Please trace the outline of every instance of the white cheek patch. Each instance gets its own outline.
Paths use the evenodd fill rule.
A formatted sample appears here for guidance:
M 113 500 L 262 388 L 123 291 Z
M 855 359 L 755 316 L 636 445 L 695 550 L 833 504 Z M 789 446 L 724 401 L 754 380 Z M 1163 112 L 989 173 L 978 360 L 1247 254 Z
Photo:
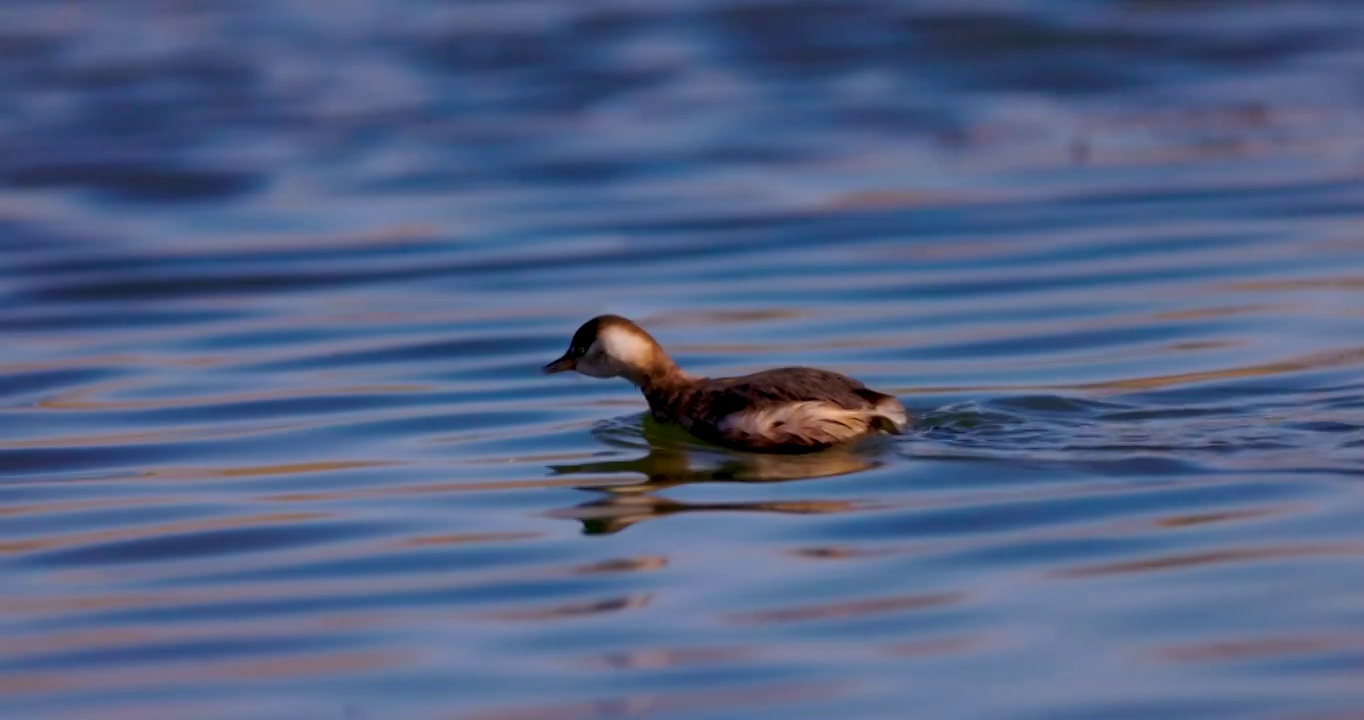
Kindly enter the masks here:
M 603 350 L 606 356 L 625 366 L 632 367 L 647 367 L 652 359 L 653 348 L 650 342 L 636 333 L 619 327 L 607 327 L 599 336 L 596 344 Z

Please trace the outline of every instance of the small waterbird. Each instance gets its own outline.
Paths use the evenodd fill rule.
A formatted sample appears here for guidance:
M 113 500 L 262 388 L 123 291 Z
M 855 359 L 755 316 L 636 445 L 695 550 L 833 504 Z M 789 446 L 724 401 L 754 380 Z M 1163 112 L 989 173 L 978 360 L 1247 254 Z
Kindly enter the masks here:
M 875 433 L 901 433 L 911 422 L 905 409 L 895 397 L 866 388 L 865 384 L 836 372 L 808 367 L 777 368 L 739 377 L 698 378 L 680 370 L 655 339 L 628 318 L 604 314 L 583 324 L 573 336 L 568 352 L 543 367 L 545 374 L 573 371 L 595 378 L 623 377 L 640 389 L 657 421 L 677 424 L 699 439 L 735 449 L 755 451 L 794 453 L 815 451 Z

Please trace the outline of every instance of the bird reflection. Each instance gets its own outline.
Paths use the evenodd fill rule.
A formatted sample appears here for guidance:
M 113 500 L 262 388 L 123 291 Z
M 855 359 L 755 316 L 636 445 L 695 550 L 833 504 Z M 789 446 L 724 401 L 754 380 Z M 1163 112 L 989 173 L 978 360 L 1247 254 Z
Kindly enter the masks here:
M 812 454 L 780 455 L 735 452 L 699 443 L 677 428 L 657 423 L 646 415 L 601 423 L 591 431 L 596 439 L 613 450 L 610 455 L 645 453 L 628 459 L 607 459 L 591 462 L 549 466 L 554 475 L 594 475 L 628 474 L 641 476 L 638 482 L 581 488 L 601 494 L 601 498 L 549 513 L 553 516 L 580 521 L 585 534 L 612 534 L 639 522 L 685 512 L 768 512 L 798 514 L 834 513 L 856 509 L 856 503 L 835 500 L 690 503 L 659 497 L 653 493 L 682 485 L 710 482 L 776 482 L 837 476 L 877 467 L 882 463 L 876 459 L 877 442 L 869 442 L 853 447 L 839 447 Z

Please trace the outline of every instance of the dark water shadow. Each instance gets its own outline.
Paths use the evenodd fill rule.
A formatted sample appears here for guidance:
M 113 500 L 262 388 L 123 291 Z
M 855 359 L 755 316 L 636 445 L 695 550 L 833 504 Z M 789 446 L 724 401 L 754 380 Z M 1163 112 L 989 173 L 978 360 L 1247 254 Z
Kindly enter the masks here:
M 687 512 L 765 512 L 795 514 L 835 513 L 856 509 L 857 504 L 845 501 L 821 500 L 690 503 L 658 497 L 657 492 L 684 485 L 720 482 L 743 483 L 768 483 L 839 476 L 881 467 L 889 444 L 878 439 L 810 454 L 789 456 L 731 451 L 697 441 L 678 428 L 660 424 L 643 414 L 599 423 L 591 432 L 596 440 L 613 449 L 604 454 L 610 459 L 574 464 L 550 465 L 549 470 L 556 476 L 581 474 L 595 478 L 617 474 L 639 475 L 638 482 L 607 486 L 581 487 L 602 497 L 568 508 L 552 511 L 549 516 L 579 520 L 585 534 L 610 534 L 642 521 Z

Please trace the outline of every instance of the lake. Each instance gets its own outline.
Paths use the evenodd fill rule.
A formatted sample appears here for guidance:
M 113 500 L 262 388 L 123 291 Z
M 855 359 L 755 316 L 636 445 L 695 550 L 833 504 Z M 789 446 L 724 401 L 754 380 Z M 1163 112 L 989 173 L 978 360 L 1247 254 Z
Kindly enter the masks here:
M 136 2 L 9 2 L 0 15 L 0 718 L 20 720 L 581 720 L 596 718 L 1339 719 L 1364 717 L 1364 12 L 1356 2 L 1094 0 L 881 2 L 727 0 Z M 843 371 L 901 399 L 919 421 L 911 432 L 799 458 L 723 452 L 645 418 L 643 399 L 626 382 L 539 374 L 583 321 L 602 312 L 628 315 L 650 330 L 688 371 L 718 376 L 800 363 Z

